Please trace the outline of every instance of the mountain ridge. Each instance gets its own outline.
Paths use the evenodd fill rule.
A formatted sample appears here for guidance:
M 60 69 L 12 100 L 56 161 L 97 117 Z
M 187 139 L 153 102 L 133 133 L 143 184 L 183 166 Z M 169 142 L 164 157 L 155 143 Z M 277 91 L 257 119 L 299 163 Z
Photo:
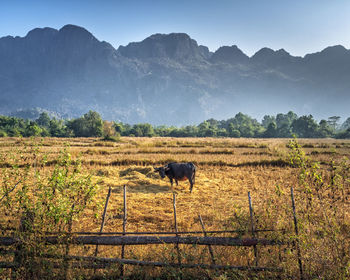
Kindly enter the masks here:
M 347 78 L 350 74 L 350 51 L 340 45 L 328 47 L 317 53 L 307 54 L 303 57 L 293 56 L 283 49 L 277 50 L 262 48 L 253 55 L 249 57 L 235 45 L 223 46 L 211 53 L 207 46 L 200 45 L 186 33 L 154 34 L 139 42 L 132 42 L 116 49 L 108 42 L 100 41 L 85 28 L 69 24 L 58 30 L 51 28 L 36 28 L 28 32 L 25 37 L 17 37 L 7 36 L 0 39 L 0 113 L 8 114 L 12 111 L 37 107 L 56 112 L 67 117 L 76 117 L 91 109 L 100 112 L 104 118 L 132 123 L 139 122 L 150 122 L 154 124 L 172 124 L 181 125 L 198 122 L 208 118 L 227 118 L 242 110 L 255 117 L 282 111 L 294 110 L 299 114 L 312 114 L 319 118 L 331 115 L 346 115 L 347 109 L 343 102 L 350 102 L 349 92 L 350 84 Z

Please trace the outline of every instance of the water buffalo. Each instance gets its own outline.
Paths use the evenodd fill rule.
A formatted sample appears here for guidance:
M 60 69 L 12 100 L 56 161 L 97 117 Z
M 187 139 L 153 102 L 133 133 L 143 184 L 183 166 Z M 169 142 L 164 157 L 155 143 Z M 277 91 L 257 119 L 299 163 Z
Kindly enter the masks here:
M 163 167 L 155 168 L 154 169 L 155 172 L 159 172 L 161 178 L 165 178 L 166 175 L 169 179 L 172 187 L 173 187 L 173 181 L 174 179 L 176 183 L 178 186 L 178 181 L 180 181 L 188 179 L 190 183 L 190 192 L 192 192 L 193 185 L 195 184 L 195 178 L 196 168 L 194 164 L 190 162 L 188 163 L 177 163 L 173 162 L 168 164 Z

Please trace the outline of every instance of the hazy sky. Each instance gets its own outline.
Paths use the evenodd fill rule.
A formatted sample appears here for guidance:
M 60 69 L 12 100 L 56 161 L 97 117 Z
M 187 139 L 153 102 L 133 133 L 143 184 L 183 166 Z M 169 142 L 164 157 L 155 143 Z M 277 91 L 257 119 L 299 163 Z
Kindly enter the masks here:
M 341 44 L 350 49 L 350 0 L 203 0 L 152 0 L 137 1 L 131 0 L 33 0 L 0 0 L 0 37 L 9 35 L 18 36 L 24 36 L 32 29 L 38 27 L 52 27 L 58 29 L 68 23 L 83 26 L 91 32 L 100 40 L 108 41 L 115 47 L 135 41 L 139 41 L 155 33 L 184 32 L 188 34 L 200 44 L 208 46 L 212 51 L 223 45 L 237 45 L 250 56 L 263 47 L 269 47 L 275 49 L 283 48 L 293 55 L 303 55 L 307 53 L 319 51 L 330 45 Z

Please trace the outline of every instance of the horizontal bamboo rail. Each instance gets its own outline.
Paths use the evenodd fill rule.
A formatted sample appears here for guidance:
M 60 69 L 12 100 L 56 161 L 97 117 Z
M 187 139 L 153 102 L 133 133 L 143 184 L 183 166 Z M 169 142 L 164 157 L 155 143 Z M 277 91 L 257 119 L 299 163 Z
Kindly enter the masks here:
M 262 267 L 240 266 L 211 265 L 205 264 L 197 264 L 181 263 L 183 264 L 175 263 L 156 262 L 146 261 L 142 261 L 131 259 L 107 258 L 82 257 L 78 256 L 70 256 L 70 259 L 75 260 L 83 260 L 93 262 L 99 263 L 100 262 L 106 264 L 112 265 L 114 263 L 121 263 L 131 265 L 147 266 L 160 267 L 166 267 L 189 268 L 196 268 L 209 269 L 230 270 L 234 269 L 238 270 L 261 271 L 282 271 L 282 268 L 266 267 Z
M 278 240 L 260 239 L 250 239 L 248 238 L 244 239 L 228 237 L 198 237 L 188 236 L 184 237 L 178 236 L 113 236 L 78 236 L 76 237 L 72 237 L 68 242 L 75 244 L 96 245 L 136 245 L 159 244 L 185 244 L 208 245 L 236 246 L 243 246 L 266 245 L 281 245 L 284 243 Z M 47 243 L 56 244 L 60 241 L 57 237 L 46 237 L 45 240 Z
M 70 232 L 72 233 L 64 232 L 47 232 L 44 234 L 51 235 L 69 234 L 72 235 L 175 235 L 176 231 L 171 231 L 167 232 L 161 231 L 149 232 L 145 231 L 147 232 L 124 232 L 126 233 L 120 232 Z M 239 234 L 245 233 L 249 234 L 251 232 L 248 230 L 214 230 L 212 231 L 206 231 L 207 234 L 213 234 L 234 233 L 241 233 Z M 255 232 L 281 232 L 285 233 L 289 230 L 283 229 L 256 229 Z M 202 229 L 201 231 L 179 231 L 176 233 L 180 234 L 203 234 L 203 233 Z
M 19 241 L 20 240 L 10 237 L 0 237 L 0 245 L 5 246 L 10 246 L 18 243 Z
M 187 236 L 183 237 L 179 236 L 111 236 L 103 236 L 97 235 L 95 236 L 74 236 L 65 241 L 65 243 L 75 244 L 96 245 L 136 245 L 159 244 L 185 244 L 208 245 L 235 246 L 243 246 L 266 245 L 280 245 L 287 244 L 279 240 L 248 238 L 243 239 L 230 237 L 203 237 Z M 9 246 L 18 243 L 17 239 L 9 237 L 0 237 L 0 245 Z M 58 244 L 62 242 L 62 238 L 55 236 L 44 237 L 43 241 L 49 244 Z
M 224 270 L 235 270 L 258 271 L 263 271 L 280 272 L 284 270 L 282 268 L 272 267 L 241 266 L 223 265 L 196 264 L 182 263 L 183 264 L 175 263 L 158 262 L 150 261 L 141 261 L 133 259 L 107 258 L 84 256 L 74 256 L 52 255 L 45 255 L 45 254 L 41 257 L 47 258 L 72 260 L 75 261 L 81 261 L 78 263 L 71 263 L 71 268 L 106 268 L 111 266 L 114 264 L 122 264 L 142 266 L 161 267 L 188 268 L 199 268 L 203 269 Z M 0 268 L 12 268 L 17 266 L 13 263 L 0 263 Z M 52 263 L 53 267 L 62 267 L 62 263 Z
M 18 267 L 18 264 L 10 262 L 0 262 L 0 268 L 12 268 L 10 269 Z

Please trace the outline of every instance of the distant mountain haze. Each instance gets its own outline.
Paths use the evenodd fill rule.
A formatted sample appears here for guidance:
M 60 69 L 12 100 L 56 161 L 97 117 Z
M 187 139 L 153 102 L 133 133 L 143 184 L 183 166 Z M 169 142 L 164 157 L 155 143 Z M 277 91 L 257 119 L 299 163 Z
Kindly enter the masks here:
M 80 26 L 67 25 L 58 30 L 51 28 L 37 28 L 31 31 L 24 37 L 15 37 L 9 36 L 0 38 L 0 114 L 9 114 L 17 110 L 23 110 L 38 107 L 68 118 L 80 116 L 90 110 L 98 111 L 105 119 L 133 123 L 148 122 L 154 124 L 181 125 L 198 123 L 208 118 L 227 119 L 240 112 L 259 118 L 266 114 L 274 114 L 291 110 L 299 115 L 310 114 L 319 119 L 335 115 L 349 117 L 350 91 L 350 51 L 341 46 L 329 47 L 317 53 L 308 54 L 303 57 L 293 57 L 284 48 L 276 51 L 268 48 L 263 48 L 250 57 L 234 45 L 221 47 L 213 53 L 205 46 L 198 45 L 196 41 L 184 33 L 154 34 L 140 42 L 134 42 L 116 49 L 109 43 L 97 40 L 90 32 Z

